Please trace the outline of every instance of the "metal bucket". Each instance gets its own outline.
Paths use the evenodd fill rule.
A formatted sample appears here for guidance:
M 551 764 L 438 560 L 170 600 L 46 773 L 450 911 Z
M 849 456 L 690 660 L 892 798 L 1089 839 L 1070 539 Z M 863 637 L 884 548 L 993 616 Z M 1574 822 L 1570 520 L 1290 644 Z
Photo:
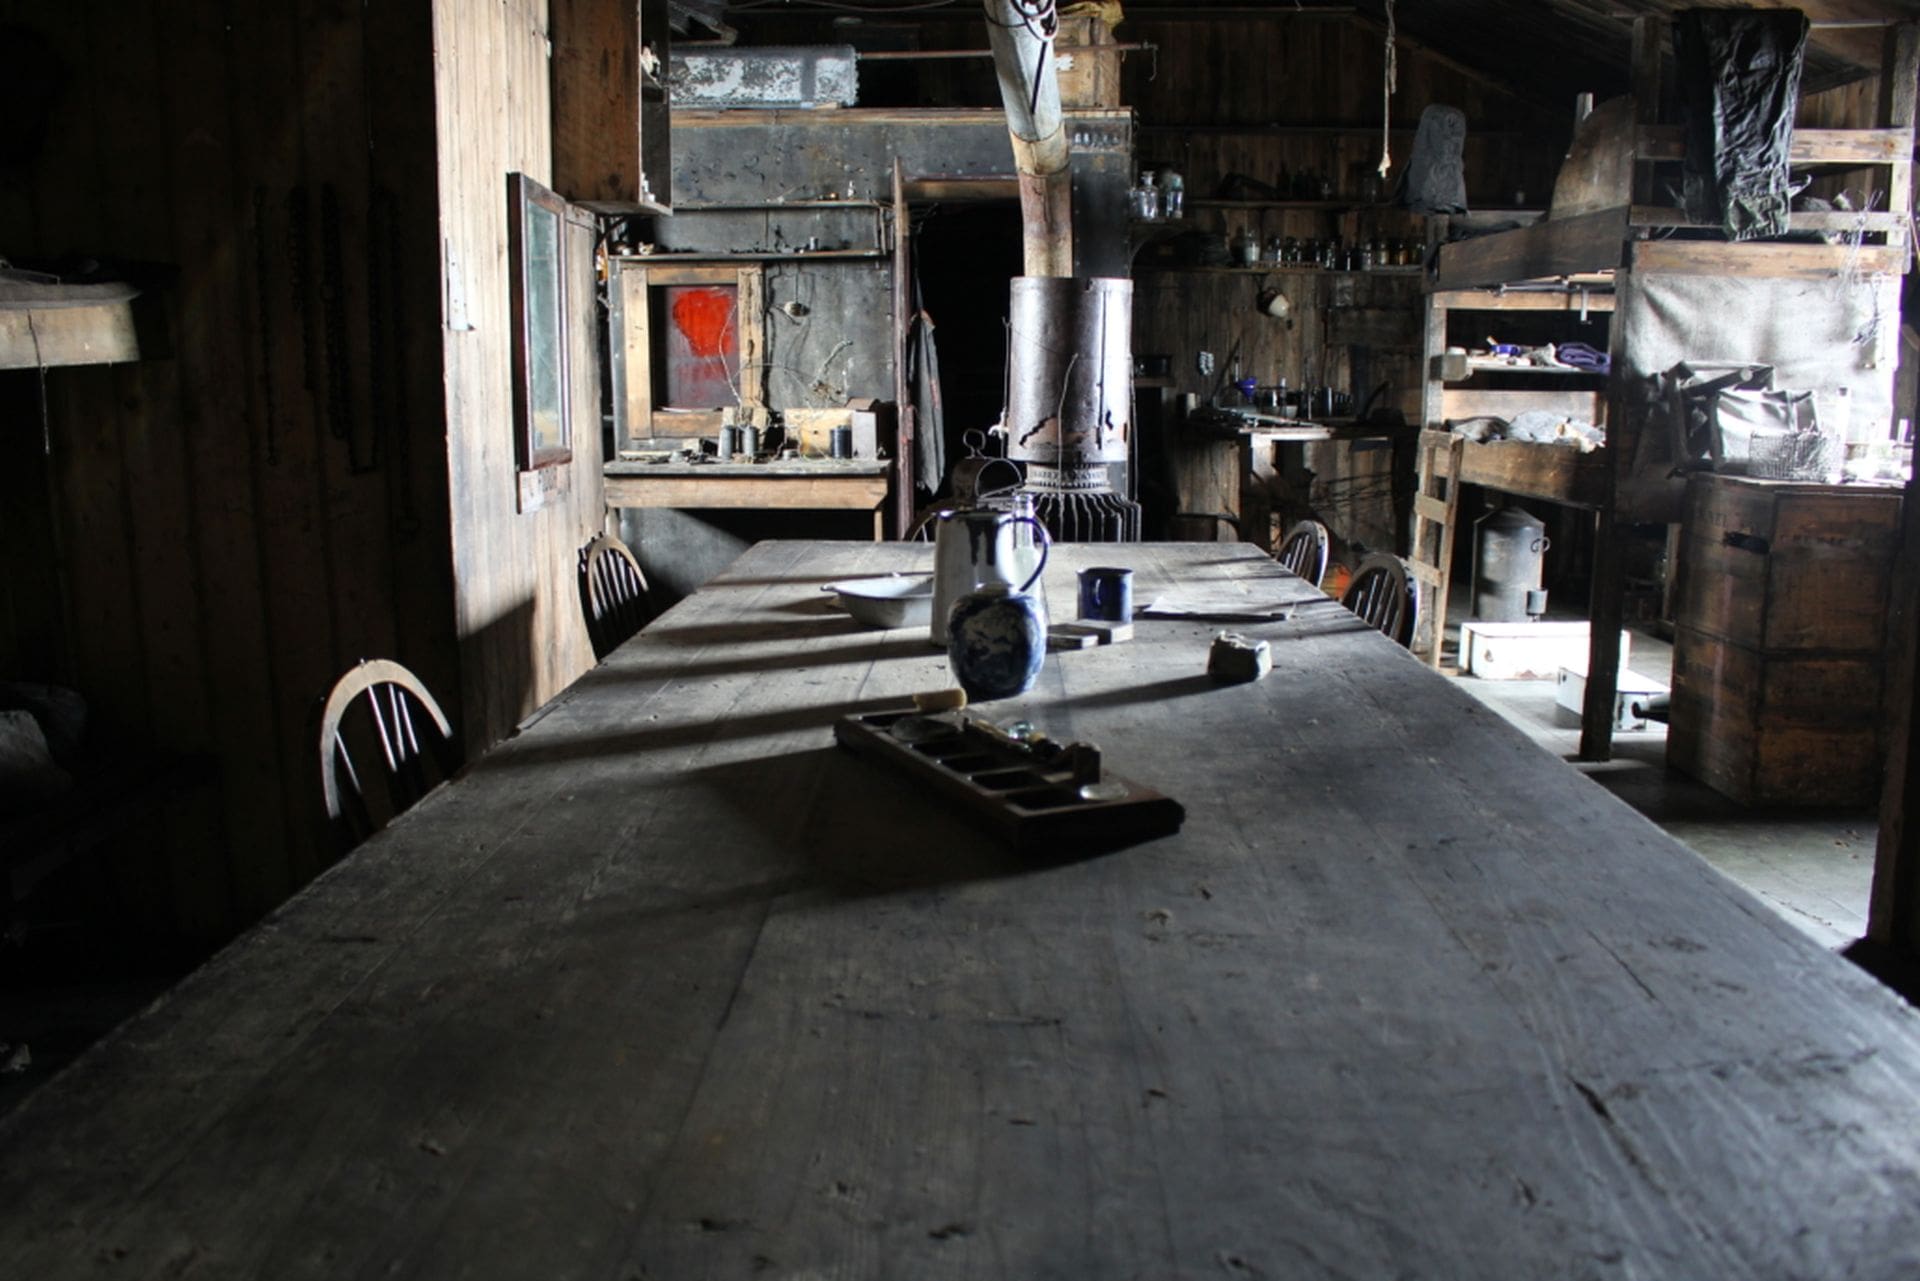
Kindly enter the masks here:
M 1473 617 L 1481 621 L 1504 622 L 1526 621 L 1529 617 L 1529 595 L 1535 596 L 1535 605 L 1544 606 L 1544 593 L 1540 593 L 1545 551 L 1550 544 L 1542 521 L 1520 509 L 1502 506 L 1476 522 L 1476 555 L 1472 591 Z

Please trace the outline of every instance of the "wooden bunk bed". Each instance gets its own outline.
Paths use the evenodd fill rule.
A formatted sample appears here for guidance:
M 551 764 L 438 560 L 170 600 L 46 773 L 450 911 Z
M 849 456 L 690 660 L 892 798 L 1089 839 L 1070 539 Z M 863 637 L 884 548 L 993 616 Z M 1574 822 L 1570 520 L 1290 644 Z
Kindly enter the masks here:
M 1773 290 L 1785 298 L 1815 282 L 1876 315 L 1898 316 L 1899 282 L 1914 250 L 1909 240 L 1917 38 L 1915 23 L 1889 26 L 1877 128 L 1797 130 L 1790 163 L 1818 174 L 1869 170 L 1885 205 L 1869 212 L 1794 212 L 1790 233 L 1833 233 L 1840 242 L 1726 241 L 1716 231 L 1652 200 L 1683 154 L 1680 127 L 1658 122 L 1666 20 L 1649 17 L 1636 20 L 1633 97 L 1601 109 L 1582 130 L 1555 193 L 1554 216 L 1532 225 L 1441 246 L 1427 296 L 1427 363 L 1412 538 L 1412 567 L 1428 596 L 1426 627 L 1415 648 L 1438 665 L 1461 484 L 1591 510 L 1597 526 L 1580 756 L 1587 761 L 1610 757 L 1624 595 L 1621 527 L 1632 524 L 1680 522 L 1686 483 L 1671 467 L 1648 466 L 1645 356 L 1660 349 L 1659 317 L 1658 293 L 1675 278 L 1723 277 L 1765 300 Z M 1527 374 L 1486 390 L 1483 366 L 1447 353 L 1447 319 L 1459 311 L 1576 310 L 1610 312 L 1611 375 Z M 1508 418 L 1520 408 L 1548 409 L 1606 426 L 1606 445 L 1587 454 L 1569 446 L 1506 441 L 1474 443 L 1451 431 L 1451 424 L 1488 413 Z M 1828 341 L 1787 326 L 1768 350 L 1743 351 L 1741 360 L 1791 362 L 1793 344 Z M 1895 323 L 1878 338 L 1884 349 L 1884 402 L 1890 406 Z

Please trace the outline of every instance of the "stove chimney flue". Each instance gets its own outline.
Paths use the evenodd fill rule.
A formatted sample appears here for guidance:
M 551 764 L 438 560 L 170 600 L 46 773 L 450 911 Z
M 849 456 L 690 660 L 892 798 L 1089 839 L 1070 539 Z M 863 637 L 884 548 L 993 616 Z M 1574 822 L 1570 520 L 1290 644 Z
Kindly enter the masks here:
M 1008 394 L 1003 421 L 1008 457 L 1024 464 L 1037 515 L 1055 538 L 1067 541 L 1133 540 L 1139 536 L 1139 508 L 1113 488 L 1114 463 L 1123 474 L 1131 456 L 1131 281 L 1123 279 L 1026 276 L 1011 280 L 1009 315 Z

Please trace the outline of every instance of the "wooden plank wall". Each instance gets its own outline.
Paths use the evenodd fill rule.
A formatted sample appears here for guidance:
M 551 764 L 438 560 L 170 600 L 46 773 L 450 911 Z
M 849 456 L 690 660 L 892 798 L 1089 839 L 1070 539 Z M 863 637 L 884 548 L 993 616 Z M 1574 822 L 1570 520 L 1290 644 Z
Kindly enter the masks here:
M 1171 162 L 1186 176 L 1189 198 L 1211 196 L 1223 176 L 1235 170 L 1272 183 L 1283 164 L 1290 173 L 1304 167 L 1333 176 L 1339 199 L 1356 198 L 1379 159 L 1384 36 L 1370 23 L 1311 15 L 1289 16 L 1287 6 L 1275 6 L 1243 18 L 1212 16 L 1206 21 L 1131 21 L 1120 27 L 1120 39 L 1157 43 L 1154 55 L 1130 55 L 1125 65 L 1125 101 L 1140 113 L 1142 163 Z M 1575 85 L 1568 85 L 1565 113 L 1557 118 L 1501 89 L 1495 82 L 1400 41 L 1396 89 L 1391 122 L 1410 131 L 1426 106 L 1438 103 L 1460 108 L 1469 118 L 1466 158 L 1469 200 L 1475 206 L 1506 207 L 1517 191 L 1544 203 L 1570 134 Z M 1393 134 L 1394 178 L 1411 151 L 1412 133 Z
M 1372 25 L 1277 7 L 1243 18 L 1126 22 L 1119 36 L 1158 44 L 1158 53 L 1129 55 L 1125 72 L 1126 102 L 1140 113 L 1139 165 L 1179 169 L 1190 202 L 1213 198 L 1227 174 L 1239 172 L 1269 184 L 1304 169 L 1330 176 L 1346 209 L 1189 209 L 1187 226 L 1231 235 L 1247 227 L 1262 236 L 1424 239 L 1423 222 L 1403 211 L 1366 206 L 1367 180 L 1380 157 L 1382 33 Z M 1207 396 L 1216 378 L 1199 375 L 1194 355 L 1211 350 L 1221 369 L 1237 345 L 1242 370 L 1267 385 L 1284 376 L 1291 386 L 1328 384 L 1364 398 L 1383 382 L 1390 385 L 1382 400 L 1416 419 L 1419 405 L 1420 281 L 1414 273 L 1235 272 L 1152 268 L 1153 247 L 1136 257 L 1135 351 L 1169 354 L 1177 391 Z M 1460 107 L 1470 119 L 1466 161 L 1470 204 L 1508 205 L 1517 193 L 1544 203 L 1570 130 L 1572 86 L 1565 125 L 1541 122 L 1541 113 L 1485 79 L 1402 43 L 1391 120 L 1404 130 L 1391 135 L 1395 178 L 1411 151 L 1413 125 L 1432 102 Z M 1354 454 L 1344 446 L 1318 444 L 1308 450 L 1313 506 L 1341 540 L 1389 549 L 1395 542 L 1388 453 Z M 1258 313 L 1254 300 L 1265 284 L 1281 288 L 1294 306 L 1291 326 Z
M 455 591 L 454 618 L 459 641 L 464 734 L 470 751 L 492 744 L 594 663 L 577 596 L 576 552 L 604 522 L 599 383 L 591 230 L 575 227 L 569 236 L 572 348 L 574 454 L 566 487 L 535 511 L 520 513 L 512 436 L 506 174 L 518 170 L 546 183 L 552 175 L 545 0 L 476 5 L 463 0 L 437 0 L 433 6 L 441 148 L 437 165 L 442 249 L 450 307 L 443 336 Z
M 324 866 L 309 712 L 334 676 L 362 654 L 397 656 L 445 691 L 454 679 L 436 333 L 406 318 L 438 314 L 430 187 L 420 181 L 433 148 L 430 17 L 423 6 L 344 7 L 316 0 L 238 7 L 206 0 L 67 6 L 0 0 L 11 48 L 56 69 L 47 134 L 0 187 L 0 244 L 11 258 L 68 254 L 160 264 L 172 355 L 131 366 L 58 370 L 46 377 L 50 456 L 42 457 L 34 372 L 8 375 L 9 421 L 0 425 L 0 466 L 8 475 L 9 519 L 40 535 L 0 545 L 0 576 L 14 585 L 0 614 L 0 677 L 54 680 L 82 690 L 100 741 L 120 751 L 205 755 L 209 787 L 173 810 L 168 832 L 149 831 L 122 867 L 154 921 L 204 944 L 257 917 Z M 370 110 L 366 86 L 379 85 L 383 101 Z

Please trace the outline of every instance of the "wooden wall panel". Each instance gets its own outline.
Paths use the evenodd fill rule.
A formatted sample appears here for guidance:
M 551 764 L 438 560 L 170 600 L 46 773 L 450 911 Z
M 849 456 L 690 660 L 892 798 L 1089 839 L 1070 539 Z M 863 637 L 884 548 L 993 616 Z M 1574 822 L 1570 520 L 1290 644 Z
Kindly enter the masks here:
M 1140 114 L 1142 162 L 1171 162 L 1187 176 L 1189 197 L 1212 195 L 1225 174 L 1236 171 L 1272 183 L 1283 163 L 1290 173 L 1304 166 L 1332 176 L 1341 199 L 1363 195 L 1363 179 L 1379 163 L 1384 36 L 1371 24 L 1318 17 L 1286 18 L 1277 10 L 1268 16 L 1231 20 L 1124 23 L 1119 38 L 1156 43 L 1157 53 L 1126 60 L 1124 100 Z M 1488 206 L 1508 205 L 1517 190 L 1543 203 L 1570 134 L 1574 87 L 1569 88 L 1566 120 L 1541 120 L 1538 108 L 1520 101 L 1492 81 L 1404 43 L 1399 46 L 1397 89 L 1392 100 L 1394 178 L 1404 165 L 1419 116 L 1426 106 L 1437 103 L 1458 107 L 1468 115 L 1467 172 L 1470 201 Z
M 431 13 L 425 5 L 345 8 L 322 1 L 238 8 L 211 0 L 65 8 L 0 0 L 0 19 L 42 33 L 63 73 L 50 136 L 0 195 L 0 240 L 10 257 L 74 255 L 153 264 L 170 349 L 132 366 L 60 370 L 48 377 L 52 453 L 33 492 L 59 571 L 33 602 L 0 618 L 9 676 L 61 681 L 88 697 L 103 744 L 122 751 L 205 757 L 209 786 L 143 837 L 134 884 L 168 899 L 149 912 L 187 938 L 211 943 L 264 912 L 325 864 L 309 712 L 336 674 L 364 654 L 397 656 L 443 692 L 455 688 L 442 435 L 434 336 L 438 294 L 431 185 L 420 183 L 433 147 Z M 0 550 L 0 572 L 49 548 L 10 543 Z M 62 634 L 52 643 L 19 634 L 51 618 Z M 384 256 L 372 244 L 376 225 L 391 244 Z
M 434 9 L 439 75 L 436 90 L 442 141 L 437 171 L 448 292 L 461 298 L 461 314 L 444 334 L 451 511 L 465 739 L 471 749 L 493 742 L 593 664 L 578 601 L 574 552 L 603 525 L 598 382 L 591 300 L 581 298 L 593 278 L 591 237 L 569 236 L 575 304 L 572 349 L 574 454 L 568 486 L 537 511 L 519 512 L 512 434 L 506 175 L 516 169 L 546 183 L 551 173 L 545 4 L 540 0 L 475 5 L 459 0 L 437 0 Z
M 1383 32 L 1366 23 L 1275 10 L 1262 17 L 1125 23 L 1120 38 L 1155 42 L 1159 52 L 1127 59 L 1125 100 L 1139 112 L 1141 167 L 1172 165 L 1184 175 L 1189 206 L 1186 228 L 1230 236 L 1249 229 L 1261 237 L 1424 240 L 1423 219 L 1372 203 L 1374 173 L 1381 151 Z M 1417 419 L 1420 282 L 1417 274 L 1152 269 L 1157 245 L 1136 257 L 1134 349 L 1170 355 L 1177 390 L 1206 397 L 1238 347 L 1240 368 L 1266 385 L 1283 376 L 1291 386 L 1324 384 L 1353 392 L 1357 403 L 1385 383 L 1381 402 Z M 1433 55 L 1402 45 L 1392 110 L 1390 185 L 1407 162 L 1420 113 L 1434 102 L 1458 107 L 1468 115 L 1467 182 L 1470 204 L 1544 203 L 1570 130 L 1569 125 L 1548 121 L 1495 84 Z M 1342 541 L 1385 550 L 1396 544 L 1389 451 L 1356 453 L 1341 445 L 1316 445 L 1307 450 L 1311 505 Z M 1223 179 L 1236 172 L 1272 185 L 1305 169 L 1330 179 L 1337 208 L 1208 208 Z M 1284 291 L 1294 307 L 1292 326 L 1258 313 L 1254 299 L 1266 284 Z M 1212 351 L 1220 367 L 1212 379 L 1198 375 L 1195 354 Z M 1204 501 L 1199 493 L 1183 496 L 1183 507 Z

